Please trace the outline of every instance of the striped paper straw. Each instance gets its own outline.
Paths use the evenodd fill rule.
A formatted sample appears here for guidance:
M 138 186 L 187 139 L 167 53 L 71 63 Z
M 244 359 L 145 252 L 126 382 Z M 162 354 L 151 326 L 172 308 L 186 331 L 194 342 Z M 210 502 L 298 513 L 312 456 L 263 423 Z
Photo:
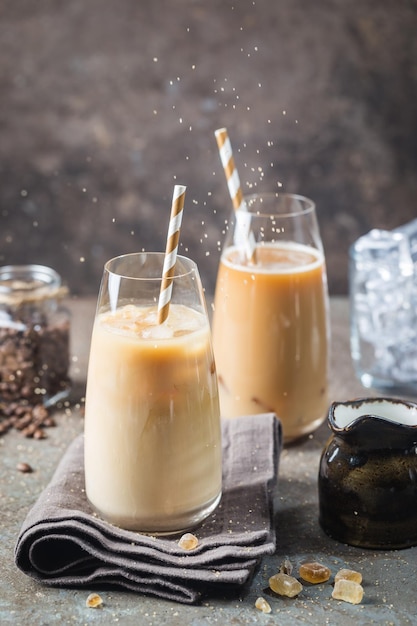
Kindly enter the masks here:
M 226 128 L 219 128 L 215 133 L 221 161 L 225 174 L 229 192 L 235 211 L 241 211 L 237 214 L 236 243 L 243 245 L 245 249 L 247 258 L 251 263 L 256 263 L 256 242 L 252 231 L 250 230 L 251 222 L 244 199 L 239 176 L 234 159 L 230 140 Z
M 184 202 L 186 187 L 181 185 L 175 185 L 174 190 L 167 239 L 163 269 L 161 287 L 158 304 L 158 324 L 162 324 L 167 319 L 169 311 L 169 307 L 171 299 L 173 278 L 178 248 L 178 244 L 183 211 Z
M 220 157 L 226 177 L 230 196 L 235 210 L 241 209 L 243 202 L 243 195 L 237 168 L 236 168 L 229 136 L 226 128 L 222 128 L 215 131 L 215 134 L 219 151 Z

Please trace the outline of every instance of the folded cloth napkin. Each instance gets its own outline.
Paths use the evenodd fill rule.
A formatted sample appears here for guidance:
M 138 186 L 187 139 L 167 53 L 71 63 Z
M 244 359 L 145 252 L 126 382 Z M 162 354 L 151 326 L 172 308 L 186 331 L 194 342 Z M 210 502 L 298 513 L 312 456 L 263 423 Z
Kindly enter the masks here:
M 194 532 L 199 542 L 196 549 L 186 552 L 178 546 L 178 537 L 154 537 L 118 528 L 100 519 L 87 500 L 84 487 L 83 436 L 79 436 L 73 441 L 61 461 L 51 481 L 28 514 L 22 526 L 15 549 L 15 561 L 18 568 L 38 581 L 55 587 L 108 586 L 130 590 L 191 604 L 214 592 L 241 585 L 248 581 L 262 557 L 275 551 L 275 531 L 272 521 L 272 491 L 276 482 L 282 438 L 280 422 L 273 413 L 222 421 L 223 450 L 223 493 L 221 502 L 217 508 Z

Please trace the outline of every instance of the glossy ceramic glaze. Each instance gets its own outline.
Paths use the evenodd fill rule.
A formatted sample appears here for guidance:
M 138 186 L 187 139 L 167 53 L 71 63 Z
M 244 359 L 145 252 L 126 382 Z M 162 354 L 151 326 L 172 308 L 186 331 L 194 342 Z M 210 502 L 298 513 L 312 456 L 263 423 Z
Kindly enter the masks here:
M 334 539 L 355 546 L 378 549 L 395 549 L 417 545 L 417 404 L 390 398 L 368 398 L 342 403 L 333 403 L 329 409 L 328 421 L 332 433 L 322 453 L 319 471 L 319 521 L 325 532 Z

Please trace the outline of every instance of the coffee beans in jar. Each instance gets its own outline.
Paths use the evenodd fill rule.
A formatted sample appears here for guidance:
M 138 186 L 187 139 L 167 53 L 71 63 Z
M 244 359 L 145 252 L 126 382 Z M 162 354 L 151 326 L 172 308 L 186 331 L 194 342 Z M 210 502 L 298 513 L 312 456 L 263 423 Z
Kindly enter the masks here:
M 70 389 L 69 367 L 70 359 L 70 320 L 68 311 L 61 306 L 61 301 L 68 291 L 62 284 L 61 278 L 55 270 L 41 265 L 16 265 L 0 267 L 0 435 L 13 425 L 28 436 L 42 437 L 42 426 L 53 425 L 47 408 L 68 396 Z

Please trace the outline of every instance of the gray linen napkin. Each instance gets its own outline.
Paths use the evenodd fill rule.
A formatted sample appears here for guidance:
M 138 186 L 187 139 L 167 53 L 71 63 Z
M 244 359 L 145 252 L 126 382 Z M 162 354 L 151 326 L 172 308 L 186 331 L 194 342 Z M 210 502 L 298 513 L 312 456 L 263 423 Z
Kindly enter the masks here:
M 200 543 L 194 551 L 186 552 L 178 547 L 178 537 L 153 537 L 118 528 L 100 519 L 94 512 L 85 496 L 83 457 L 83 435 L 79 436 L 73 441 L 61 461 L 50 483 L 42 493 L 24 521 L 15 548 L 15 562 L 18 568 L 39 582 L 57 587 L 108 586 L 130 590 L 191 604 L 212 593 L 242 585 L 248 581 L 262 557 L 275 552 L 275 531 L 272 521 L 272 491 L 277 479 L 279 455 L 282 443 L 280 422 L 273 413 L 222 421 L 223 450 L 223 494 L 220 506 L 194 531 Z

